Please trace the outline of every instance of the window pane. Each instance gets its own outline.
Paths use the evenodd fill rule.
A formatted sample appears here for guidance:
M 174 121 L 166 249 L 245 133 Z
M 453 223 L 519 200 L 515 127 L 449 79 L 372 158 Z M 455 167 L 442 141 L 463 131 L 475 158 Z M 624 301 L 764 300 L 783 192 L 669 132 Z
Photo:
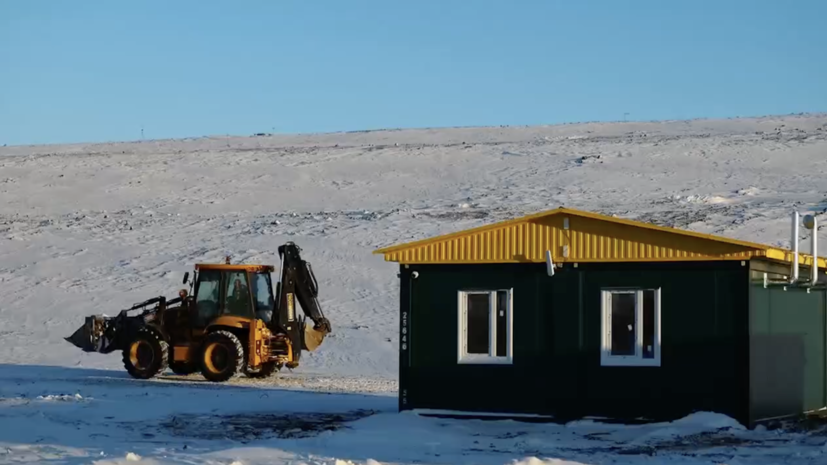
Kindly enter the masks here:
M 611 296 L 611 354 L 625 356 L 635 354 L 635 343 L 636 339 L 635 330 L 635 295 L 631 293 L 613 293 Z
M 271 292 L 270 274 L 265 272 L 254 274 L 253 285 L 253 293 L 255 300 L 257 317 L 269 323 L 271 318 L 274 305 L 274 303 Z
M 643 320 L 642 324 L 643 334 L 643 358 L 654 359 L 654 348 L 655 340 L 654 336 L 655 301 L 655 291 L 651 290 L 647 290 L 643 292 Z
M 489 303 L 490 299 L 488 294 L 468 294 L 467 299 L 467 353 L 472 354 L 489 354 L 489 334 L 490 330 L 489 309 Z
M 269 275 L 265 273 L 258 273 L 254 275 L 253 287 L 253 291 L 256 301 L 257 310 L 267 310 L 271 309 L 273 303 L 271 299 L 270 290 Z
M 197 311 L 195 324 L 201 326 L 206 325 L 209 320 L 218 316 L 219 310 L 219 295 L 220 273 L 214 270 L 204 270 L 199 273 L 198 279 L 199 281 L 196 298 L 196 307 Z
M 252 317 L 251 310 L 250 291 L 247 284 L 246 272 L 233 272 L 227 274 L 227 285 L 225 305 L 225 314 L 246 317 Z
M 507 354 L 507 312 L 509 311 L 508 306 L 508 292 L 504 291 L 497 291 L 496 338 L 496 356 L 501 357 L 505 357 Z

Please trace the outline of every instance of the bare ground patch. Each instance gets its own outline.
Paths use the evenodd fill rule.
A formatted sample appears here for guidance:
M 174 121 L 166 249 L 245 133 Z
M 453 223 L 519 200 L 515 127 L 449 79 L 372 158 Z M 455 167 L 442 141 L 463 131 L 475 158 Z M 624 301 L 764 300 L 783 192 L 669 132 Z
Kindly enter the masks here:
M 277 438 L 279 439 L 312 437 L 326 431 L 334 431 L 346 428 L 348 423 L 373 415 L 376 412 L 369 410 L 355 410 L 341 413 L 324 413 L 302 412 L 220 414 L 178 414 L 161 422 L 159 426 L 164 433 L 177 437 L 205 440 L 230 440 L 244 443 L 257 440 Z

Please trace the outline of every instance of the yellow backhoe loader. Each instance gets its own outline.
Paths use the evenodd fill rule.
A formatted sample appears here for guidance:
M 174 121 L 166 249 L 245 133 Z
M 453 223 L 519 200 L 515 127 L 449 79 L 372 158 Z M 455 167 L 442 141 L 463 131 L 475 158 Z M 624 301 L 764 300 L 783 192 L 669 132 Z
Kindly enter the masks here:
M 224 264 L 196 264 L 191 282 L 187 271 L 182 282 L 190 285 L 190 292 L 182 288 L 178 297 L 168 301 L 163 295 L 137 304 L 113 317 L 98 315 L 89 316 L 75 333 L 64 339 L 87 352 L 109 353 L 121 350 L 125 368 L 132 377 L 149 380 L 169 368 L 176 374 L 200 373 L 208 380 L 220 383 L 240 374 L 256 378 L 267 377 L 283 367 L 294 368 L 298 365 L 302 350 L 314 351 L 331 331 L 330 322 L 324 317 L 317 299 L 318 284 L 309 263 L 302 260 L 299 247 L 291 241 L 277 248 L 281 261 L 281 277 L 274 290 L 271 277 L 274 267 L 269 265 L 230 264 L 229 257 Z M 295 312 L 297 301 L 313 326 Z M 144 310 L 136 315 L 128 315 L 135 310 Z

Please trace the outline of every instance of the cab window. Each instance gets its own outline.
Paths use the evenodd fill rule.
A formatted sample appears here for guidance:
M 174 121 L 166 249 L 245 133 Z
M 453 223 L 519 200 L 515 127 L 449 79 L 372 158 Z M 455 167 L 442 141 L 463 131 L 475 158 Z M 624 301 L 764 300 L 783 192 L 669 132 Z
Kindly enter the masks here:
M 250 291 L 247 282 L 246 272 L 241 271 L 239 272 L 231 272 L 227 273 L 227 287 L 225 297 L 224 313 L 228 315 L 247 317 L 251 317 L 251 310 Z
M 196 293 L 196 324 L 202 326 L 219 314 L 219 310 L 220 272 L 213 270 L 202 270 L 198 276 L 198 285 Z
M 270 274 L 266 272 L 252 274 L 253 292 L 255 300 L 256 314 L 257 318 L 261 319 L 268 323 L 272 317 L 274 302 Z

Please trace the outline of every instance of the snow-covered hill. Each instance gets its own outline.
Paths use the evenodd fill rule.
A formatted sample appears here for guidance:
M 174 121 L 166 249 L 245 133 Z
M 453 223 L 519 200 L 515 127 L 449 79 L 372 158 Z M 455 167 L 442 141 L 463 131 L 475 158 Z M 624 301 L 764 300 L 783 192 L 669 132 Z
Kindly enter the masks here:
M 371 252 L 381 246 L 458 230 L 562 205 L 788 247 L 790 209 L 827 214 L 827 114 L 712 121 L 708 120 L 642 123 L 596 123 L 559 126 L 398 130 L 291 136 L 222 137 L 102 144 L 0 148 L 0 378 L 0 443 L 10 443 L 6 456 L 0 447 L 0 464 L 34 453 L 45 462 L 51 454 L 71 463 L 89 463 L 92 449 L 125 456 L 127 450 L 156 459 L 187 442 L 174 435 L 163 439 L 165 453 L 156 451 L 161 431 L 150 441 L 129 442 L 128 431 L 106 425 L 108 415 L 123 423 L 134 409 L 155 420 L 182 409 L 208 413 L 229 395 L 234 401 L 220 406 L 222 413 L 249 408 L 266 394 L 274 410 L 293 404 L 312 409 L 314 405 L 275 388 L 331 391 L 370 394 L 344 404 L 393 412 L 397 361 L 397 268 Z M 125 378 L 118 355 L 84 354 L 64 341 L 89 313 L 112 313 L 155 295 L 175 296 L 183 274 L 196 262 L 221 261 L 228 253 L 234 260 L 277 264 L 276 247 L 289 239 L 300 245 L 319 278 L 321 303 L 335 330 L 318 351 L 304 356 L 302 366 L 267 383 L 235 382 L 236 386 L 204 387 L 194 379 L 187 384 L 137 383 Z M 331 441 L 330 455 L 344 459 L 414 463 L 415 455 L 392 451 L 348 457 L 343 443 L 353 441 L 369 452 L 371 439 L 343 439 L 330 431 L 310 439 L 264 442 L 288 455 L 272 458 L 251 451 L 241 463 L 311 463 L 310 445 Z M 435 422 L 405 421 L 388 412 L 392 419 L 360 420 L 380 435 L 382 420 L 402 436 L 417 436 Z M 497 464 L 553 449 L 519 448 L 496 455 L 475 453 L 475 459 Z M 455 463 L 436 452 L 442 449 L 404 437 L 402 447 L 417 447 L 424 463 Z M 116 439 L 71 441 L 60 428 L 80 432 L 104 429 Z M 178 451 L 175 460 L 231 464 L 232 460 Z M 559 454 L 593 464 L 612 455 L 608 450 L 597 455 Z M 468 443 L 443 451 L 453 458 L 476 440 L 466 436 Z M 65 400 L 35 397 L 81 393 Z M 457 432 L 476 426 L 447 422 Z M 827 255 L 827 241 L 821 240 L 819 253 Z M 338 401 L 320 400 L 331 411 Z M 49 453 L 45 445 L 63 446 Z M 7 427 L 20 418 L 21 428 Z M 802 229 L 802 248 L 809 248 Z

